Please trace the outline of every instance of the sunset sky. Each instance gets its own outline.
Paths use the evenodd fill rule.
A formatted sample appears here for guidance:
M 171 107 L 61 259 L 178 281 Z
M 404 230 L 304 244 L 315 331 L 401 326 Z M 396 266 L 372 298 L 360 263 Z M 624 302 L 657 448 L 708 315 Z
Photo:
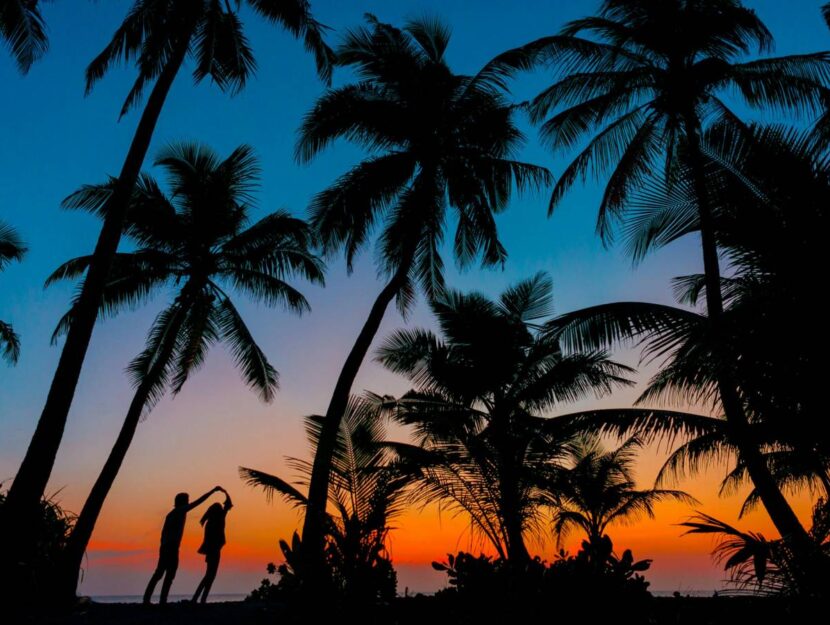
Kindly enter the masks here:
M 79 592 L 87 595 L 140 594 L 154 566 L 161 525 L 176 492 L 188 491 L 194 498 L 219 483 L 229 490 L 236 506 L 228 518 L 228 542 L 214 592 L 243 593 L 257 586 L 269 561 L 279 562 L 278 538 L 288 538 L 301 522 L 297 511 L 243 485 L 236 474 L 240 465 L 291 477 L 284 456 L 309 457 L 301 417 L 325 410 L 337 373 L 380 286 L 368 249 L 349 276 L 341 259 L 330 260 L 325 288 L 299 283 L 313 310 L 302 319 L 237 298 L 237 304 L 281 378 L 281 389 L 272 405 L 262 404 L 241 380 L 226 352 L 219 346 L 176 398 L 162 401 L 142 424 L 97 526 Z M 0 138 L 0 219 L 14 226 L 31 248 L 24 261 L 0 273 L 0 318 L 13 323 L 23 342 L 20 363 L 12 368 L 0 363 L 0 482 L 12 479 L 33 431 L 60 352 L 48 340 L 75 287 L 69 284 L 43 289 L 44 278 L 63 260 L 91 252 L 100 224 L 87 214 L 59 210 L 60 200 L 82 184 L 98 182 L 118 171 L 137 122 L 136 110 L 118 121 L 118 112 L 135 75 L 132 67 L 115 69 L 84 98 L 83 69 L 108 41 L 131 3 L 127 0 L 62 0 L 42 6 L 52 40 L 48 55 L 21 78 L 5 50 L 0 56 Z M 293 162 L 294 131 L 323 88 L 301 43 L 244 10 L 242 14 L 259 67 L 256 79 L 238 97 L 225 96 L 207 82 L 195 87 L 188 71 L 180 73 L 163 112 L 150 154 L 171 141 L 198 140 L 224 156 L 241 143 L 254 146 L 264 173 L 254 219 L 283 206 L 301 217 L 311 196 L 352 165 L 362 153 L 343 142 L 306 167 Z M 690 237 L 650 257 L 635 270 L 620 249 L 603 249 L 593 230 L 601 187 L 591 183 L 568 194 L 553 218 L 546 218 L 547 193 L 517 197 L 497 222 L 510 259 L 504 269 L 456 271 L 446 255 L 450 285 L 494 295 L 512 283 L 544 270 L 553 277 L 557 313 L 620 299 L 672 303 L 671 277 L 701 271 L 697 241 Z M 146 306 L 98 325 L 92 341 L 48 492 L 68 510 L 78 511 L 113 442 L 132 395 L 123 367 L 142 349 L 147 329 L 167 297 L 162 293 Z M 312 0 L 316 18 L 333 28 L 329 42 L 336 44 L 343 29 L 360 25 L 366 11 L 391 24 L 425 14 L 439 16 L 454 29 L 447 57 L 456 73 L 473 73 L 496 53 L 558 30 L 566 21 L 592 13 L 597 3 L 587 0 Z M 709 539 L 685 536 L 677 525 L 693 512 L 684 505 L 659 506 L 657 519 L 611 530 L 617 548 L 632 547 L 635 557 L 655 559 L 648 577 L 658 590 L 715 589 L 724 575 L 711 559 Z M 445 582 L 428 564 L 451 551 L 480 549 L 465 520 L 434 508 L 412 509 L 395 521 L 390 546 L 399 577 L 399 590 L 436 590 Z M 748 0 L 776 36 L 778 55 L 830 48 L 830 34 L 820 17 L 818 0 Z M 707 473 L 680 483 L 709 514 L 770 536 L 775 534 L 763 512 L 736 520 L 742 497 L 718 498 L 716 489 L 724 467 L 712 466 Z M 174 593 L 191 593 L 205 566 L 196 552 L 201 537 L 197 510 L 188 521 Z M 366 361 L 353 390 L 398 394 L 408 389 L 406 381 Z M 546 154 L 526 120 L 520 119 L 528 139 L 522 158 L 561 172 L 567 160 Z M 397 327 L 433 324 L 422 300 L 406 322 L 391 308 L 378 336 L 379 341 Z M 562 413 L 590 406 L 631 406 L 637 388 L 595 401 L 560 408 Z M 547 81 L 543 71 L 516 80 L 513 96 L 518 100 L 534 95 Z M 651 482 L 666 450 L 649 450 L 639 466 L 643 486 Z M 551 559 L 555 547 L 550 537 L 537 551 Z M 619 358 L 636 365 L 636 355 L 625 351 Z M 338 71 L 334 83 L 349 81 L 348 72 Z M 809 509 L 806 499 L 796 502 L 801 515 Z

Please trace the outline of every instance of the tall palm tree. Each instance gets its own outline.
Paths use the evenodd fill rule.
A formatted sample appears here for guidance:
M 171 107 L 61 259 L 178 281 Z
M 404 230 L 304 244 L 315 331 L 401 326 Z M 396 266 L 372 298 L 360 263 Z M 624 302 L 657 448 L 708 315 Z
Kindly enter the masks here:
M 27 250 L 15 229 L 0 221 L 0 271 L 2 271 L 9 262 L 21 260 Z M 18 335 L 9 323 L 0 320 L 0 356 L 10 364 L 15 364 L 19 357 L 20 346 Z
M 138 76 L 122 107 L 122 115 L 139 102 L 146 85 L 154 83 L 120 173 L 109 197 L 103 225 L 77 304 L 73 325 L 69 330 L 44 408 L 26 454 L 8 494 L 5 523 L 10 523 L 9 533 L 21 537 L 7 559 L 5 551 L 0 563 L 20 561 L 31 542 L 28 538 L 26 518 L 35 512 L 50 476 L 112 263 L 116 253 L 128 205 L 163 105 L 175 78 L 188 56 L 194 60 L 193 78 L 197 82 L 209 77 L 220 89 L 234 93 L 243 88 L 255 69 L 255 61 L 238 14 L 243 1 L 197 0 L 184 2 L 172 0 L 135 0 L 126 18 L 103 51 L 89 66 L 86 73 L 88 91 L 119 61 L 136 63 Z M 319 73 L 327 79 L 330 71 L 330 51 L 322 41 L 322 27 L 312 18 L 307 0 L 247 0 L 247 4 L 261 17 L 286 29 L 294 36 L 303 38 L 306 48 L 315 54 Z
M 378 245 L 379 269 L 389 280 L 380 292 L 342 368 L 331 397 L 315 459 L 302 538 L 311 560 L 321 561 L 322 532 L 333 446 L 354 380 L 390 302 L 396 297 L 400 310 L 407 310 L 419 286 L 430 298 L 443 288 L 443 261 L 440 252 L 448 209 L 452 208 L 459 223 L 454 236 L 454 254 L 461 265 L 468 265 L 481 253 L 483 265 L 498 265 L 507 255 L 499 241 L 493 214 L 505 209 L 513 186 L 520 188 L 547 183 L 549 174 L 546 169 L 513 160 L 512 155 L 523 139 L 513 120 L 513 108 L 503 99 L 499 77 L 488 71 L 472 77 L 453 73 L 444 58 L 451 34 L 446 26 L 426 19 L 409 22 L 401 30 L 370 17 L 368 27 L 350 32 L 337 51 L 336 64 L 353 68 L 360 80 L 327 93 L 307 115 L 300 132 L 296 153 L 301 161 L 309 161 L 334 140 L 345 137 L 372 153 L 313 199 L 311 219 L 327 254 L 343 250 L 349 267 L 376 227 L 379 231 Z
M 585 532 L 589 543 L 596 545 L 601 542 L 609 526 L 616 523 L 632 523 L 643 516 L 654 517 L 654 505 L 667 499 L 692 504 L 696 501 L 683 491 L 653 488 L 642 490 L 637 489 L 634 477 L 634 464 L 637 454 L 642 447 L 642 442 L 636 437 L 630 438 L 614 450 L 606 451 L 595 437 L 586 437 L 570 448 L 567 470 L 560 473 L 552 483 L 549 497 L 554 506 L 553 519 L 554 533 L 559 543 L 573 529 L 578 528 Z
M 826 231 L 830 193 L 830 171 L 821 141 L 801 132 L 774 127 L 748 128 L 739 135 L 717 126 L 703 136 L 707 152 L 714 155 L 719 166 L 707 168 L 707 177 L 719 190 L 712 202 L 716 237 L 734 269 L 733 277 L 720 279 L 726 306 L 717 334 L 705 316 L 690 310 L 639 302 L 610 303 L 565 315 L 556 322 L 560 339 L 573 348 L 605 348 L 622 339 L 644 341 L 646 357 L 666 358 L 664 366 L 652 381 L 640 401 L 668 399 L 692 403 L 705 402 L 718 411 L 719 379 L 726 376 L 735 381 L 748 422 L 746 430 L 778 491 L 817 483 L 827 491 L 830 447 L 818 424 L 823 412 L 823 396 L 814 383 L 814 372 L 825 357 L 813 333 L 822 321 L 814 300 L 814 278 L 803 269 L 821 263 L 821 232 Z M 633 198 L 629 246 L 640 255 L 699 228 L 692 184 L 653 185 Z M 727 420 L 719 426 L 686 432 L 692 437 L 667 461 L 666 470 L 694 470 L 714 458 L 738 458 L 722 489 L 728 491 L 749 477 L 755 485 L 743 509 L 764 500 L 742 452 L 739 435 Z M 681 303 L 695 305 L 706 290 L 705 276 L 686 276 L 675 281 Z M 629 424 L 631 432 L 647 426 L 652 434 L 673 436 L 677 430 L 642 421 Z M 814 572 L 799 581 L 810 586 L 819 577 L 809 558 L 796 551 L 801 567 Z
M 46 34 L 46 26 L 40 11 L 39 0 L 4 0 L 0 5 L 0 37 L 4 40 L 17 64 L 19 71 L 23 74 L 27 74 L 31 67 L 46 51 L 48 47 L 48 38 Z
M 126 217 L 125 233 L 138 245 L 136 251 L 116 254 L 104 292 L 101 314 L 110 315 L 143 302 L 166 287 L 173 289 L 171 303 L 158 314 L 149 332 L 146 349 L 127 367 L 136 389 L 117 440 L 78 517 L 64 552 L 62 590 L 67 598 L 74 597 L 83 556 L 101 510 L 131 444 L 140 418 L 169 390 L 176 395 L 193 372 L 201 366 L 212 343 L 226 342 L 246 382 L 266 401 L 271 401 L 277 386 L 277 374 L 261 350 L 231 299 L 230 290 L 270 305 L 282 305 L 299 314 L 309 309 L 306 298 L 285 280 L 297 276 L 316 282 L 323 282 L 322 264 L 309 250 L 312 241 L 308 225 L 280 210 L 249 225 L 259 171 L 251 148 L 242 145 L 223 160 L 205 146 L 182 144 L 167 148 L 155 162 L 168 176 L 169 193 L 165 193 L 153 177 L 142 174 L 131 198 Z M 118 181 L 112 180 L 105 184 L 84 186 L 64 201 L 67 207 L 88 210 L 104 218 Z M 92 255 L 69 260 L 52 274 L 46 284 L 65 279 L 80 279 L 93 263 Z M 75 323 L 77 302 L 62 319 L 56 332 L 63 333 Z
M 419 447 L 398 444 L 393 446 L 404 457 L 421 462 L 420 485 L 414 492 L 423 502 L 441 501 L 467 516 L 503 559 L 521 565 L 529 559 L 524 537 L 531 533 L 540 534 L 544 525 L 541 519 L 547 484 L 553 482 L 577 433 L 570 415 L 547 418 L 547 413 L 569 402 L 605 393 L 630 382 L 623 376 L 632 370 L 610 360 L 603 351 L 565 353 L 554 336 L 541 328 L 552 309 L 552 284 L 546 276 L 539 274 L 508 289 L 495 302 L 479 294 L 446 293 L 431 304 L 444 337 L 440 338 L 428 330 L 399 330 L 383 344 L 377 359 L 391 371 L 405 375 L 416 387 L 398 400 L 384 400 L 396 420 L 415 429 Z
M 349 599 L 375 601 L 379 599 L 388 600 L 395 595 L 394 580 L 387 545 L 390 521 L 404 510 L 404 488 L 410 483 L 411 473 L 405 465 L 395 462 L 381 445 L 386 439 L 386 429 L 375 404 L 365 399 L 352 397 L 341 422 L 332 463 L 332 477 L 329 487 L 329 500 L 336 512 L 327 517 L 325 554 L 331 583 Z M 240 475 L 249 485 L 263 488 L 269 498 L 278 495 L 297 507 L 307 508 L 309 499 L 295 485 L 273 475 L 253 469 L 240 467 Z M 292 549 L 284 542 L 283 551 L 292 555 L 290 571 L 283 567 L 284 575 L 292 574 L 301 583 L 306 572 L 301 552 L 301 541 L 295 532 Z M 325 417 L 314 415 L 306 418 L 306 430 L 313 450 L 319 445 Z M 288 462 L 299 471 L 300 477 L 298 485 L 307 489 L 312 470 L 312 463 L 291 457 Z
M 610 173 L 599 210 L 598 231 L 605 241 L 611 240 L 613 221 L 623 218 L 630 193 L 656 172 L 668 180 L 676 176 L 678 163 L 687 168 L 695 199 L 705 275 L 708 321 L 718 333 L 723 311 L 717 242 L 713 222 L 712 193 L 705 176 L 706 155 L 700 140 L 705 123 L 716 120 L 740 131 L 744 125 L 721 97 L 730 88 L 752 107 L 808 113 L 822 111 L 828 93 L 824 86 L 830 74 L 830 55 L 825 52 L 740 62 L 741 57 L 755 50 L 766 52 L 772 48 L 773 37 L 755 13 L 734 0 L 604 0 L 597 15 L 573 21 L 559 35 L 538 40 L 496 61 L 505 71 L 544 59 L 557 64 L 562 76 L 529 103 L 533 120 L 542 123 L 542 137 L 554 148 L 569 148 L 588 135 L 589 143 L 562 174 L 552 194 L 551 210 L 577 178 Z M 734 380 L 724 375 L 717 382 L 719 396 L 743 460 L 777 529 L 801 552 L 811 549 L 808 535 L 777 486 L 748 432 L 748 424 Z

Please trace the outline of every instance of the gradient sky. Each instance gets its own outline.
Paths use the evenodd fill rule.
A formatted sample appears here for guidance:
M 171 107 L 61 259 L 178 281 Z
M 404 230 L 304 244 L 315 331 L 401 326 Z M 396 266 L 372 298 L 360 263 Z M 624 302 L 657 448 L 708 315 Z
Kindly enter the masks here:
M 80 591 L 85 594 L 139 594 L 153 568 L 160 526 L 176 492 L 187 489 L 193 497 L 220 483 L 232 493 L 236 506 L 228 521 L 228 542 L 214 592 L 248 592 L 265 576 L 265 563 L 279 560 L 276 540 L 289 537 L 300 521 L 296 511 L 244 486 L 236 476 L 239 464 L 289 476 L 283 457 L 308 455 L 301 416 L 324 411 L 337 373 L 380 286 L 368 252 L 349 277 L 341 261 L 330 262 L 326 289 L 302 285 L 313 311 L 301 319 L 238 299 L 237 304 L 281 377 L 281 390 L 273 404 L 263 405 L 243 384 L 223 348 L 217 348 L 176 399 L 162 401 L 142 424 L 97 526 Z M 59 263 L 92 250 L 99 224 L 86 214 L 60 211 L 60 200 L 82 183 L 98 182 L 119 169 L 139 116 L 134 111 L 118 123 L 118 112 L 134 76 L 133 68 L 117 68 L 84 98 L 83 69 L 104 46 L 131 4 L 128 0 L 63 0 L 43 5 L 52 47 L 26 78 L 19 76 L 5 49 L 0 56 L 2 146 L 0 150 L 0 218 L 16 227 L 31 248 L 27 258 L 0 274 L 0 318 L 12 322 L 24 341 L 21 361 L 15 369 L 0 363 L 0 481 L 12 479 L 32 433 L 59 355 L 48 339 L 72 292 L 71 284 L 43 290 L 44 279 Z M 324 89 L 301 45 L 245 10 L 242 15 L 259 64 L 258 76 L 243 93 L 231 99 L 207 83 L 195 87 L 188 72 L 178 75 L 155 134 L 151 154 L 170 141 L 199 140 L 224 155 L 242 143 L 253 145 L 262 161 L 263 177 L 255 219 L 282 206 L 301 216 L 311 196 L 358 159 L 359 151 L 340 143 L 309 166 L 296 166 L 291 155 L 299 120 Z M 695 240 L 690 238 L 656 254 L 635 270 L 619 249 L 604 250 L 593 233 L 600 188 L 590 184 L 568 194 L 554 218 L 545 218 L 546 194 L 518 196 L 497 223 L 510 258 L 504 270 L 447 271 L 451 285 L 494 295 L 510 283 L 544 270 L 553 276 L 557 312 L 621 299 L 671 303 L 670 278 L 701 270 Z M 123 368 L 141 349 L 148 326 L 166 298 L 162 294 L 147 306 L 100 324 L 94 334 L 49 489 L 67 509 L 78 511 L 114 440 L 132 393 Z M 332 44 L 342 30 L 360 24 L 365 11 L 393 24 L 423 14 L 441 16 L 454 30 L 447 57 L 455 71 L 472 73 L 498 52 L 554 32 L 566 21 L 590 13 L 598 3 L 580 0 L 394 0 L 314 0 L 315 17 L 333 28 Z M 631 547 L 636 557 L 656 559 L 649 576 L 655 589 L 714 589 L 724 575 L 709 557 L 710 540 L 681 536 L 677 524 L 692 512 L 684 506 L 660 506 L 656 520 L 612 530 L 617 547 Z M 391 544 L 402 590 L 435 590 L 445 581 L 427 563 L 457 549 L 479 549 L 464 520 L 430 508 L 410 511 L 396 522 Z M 825 49 L 830 37 L 819 14 L 819 0 L 749 1 L 775 34 L 779 55 Z M 704 475 L 681 483 L 709 513 L 735 523 L 741 497 L 717 498 L 716 484 L 724 469 L 715 465 Z M 199 543 L 198 513 L 192 514 L 182 548 L 182 567 L 172 592 L 191 593 L 205 565 L 195 551 Z M 395 394 L 407 390 L 406 382 L 366 362 L 353 389 Z M 560 172 L 566 161 L 551 157 L 539 146 L 533 129 L 523 120 L 529 139 L 522 157 Z M 514 91 L 517 100 L 534 94 L 546 81 L 542 72 L 518 79 Z M 648 484 L 666 450 L 650 450 L 641 460 L 640 480 Z M 635 388 L 589 404 L 628 407 L 638 392 Z M 741 526 L 775 534 L 764 514 L 756 513 L 741 521 Z M 405 322 L 391 309 L 379 333 L 379 340 Z M 422 326 L 432 323 L 422 301 L 406 323 Z M 537 547 L 548 559 L 554 551 L 551 540 Z M 801 498 L 796 507 L 804 515 L 809 503 Z M 335 83 L 349 79 L 342 71 Z

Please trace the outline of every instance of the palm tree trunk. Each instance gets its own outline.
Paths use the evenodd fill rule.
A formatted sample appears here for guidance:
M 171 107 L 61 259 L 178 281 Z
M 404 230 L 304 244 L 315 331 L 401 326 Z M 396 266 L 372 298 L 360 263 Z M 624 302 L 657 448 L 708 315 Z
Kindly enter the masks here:
M 724 412 L 733 440 L 766 509 L 774 525 L 801 563 L 804 571 L 815 571 L 816 554 L 812 541 L 779 488 L 765 461 L 758 445 L 753 439 L 735 381 L 722 373 L 718 380 L 718 387 Z M 694 114 L 687 114 L 684 118 L 684 127 L 689 149 L 689 159 L 698 206 L 706 291 L 707 314 L 713 333 L 717 336 L 724 310 L 720 282 L 720 270 L 714 221 L 708 196 L 700 139 L 700 125 Z
M 324 577 L 323 553 L 326 519 L 326 508 L 328 496 L 331 464 L 341 420 L 346 409 L 354 380 L 379 328 L 388 306 L 404 285 L 413 260 L 411 253 L 409 255 L 377 297 L 363 326 L 341 370 L 326 413 L 314 459 L 309 487 L 308 502 L 306 508 L 302 536 L 303 563 L 309 576 L 309 586 L 312 591 Z
M 118 247 L 129 199 L 141 169 L 165 100 L 187 53 L 190 38 L 186 36 L 160 74 L 146 104 L 112 195 L 105 208 L 105 220 L 99 236 L 76 309 L 76 316 L 71 326 L 39 421 L 25 456 L 8 493 L 0 536 L 15 537 L 8 543 L 12 548 L 0 550 L 4 553 L 1 571 L 11 573 L 10 578 L 17 577 L 12 569 L 27 560 L 34 541 L 32 534 L 39 502 L 45 491 L 62 438 L 69 411 L 96 320 L 103 290 L 111 264 Z
M 184 314 L 180 311 L 167 330 L 160 350 L 151 368 L 135 392 L 123 424 L 115 443 L 74 525 L 63 552 L 59 570 L 58 589 L 58 600 L 71 602 L 75 599 L 82 561 L 104 503 L 114 483 L 134 437 L 140 418 L 153 388 L 162 375 L 174 349 L 176 339 L 184 319 Z

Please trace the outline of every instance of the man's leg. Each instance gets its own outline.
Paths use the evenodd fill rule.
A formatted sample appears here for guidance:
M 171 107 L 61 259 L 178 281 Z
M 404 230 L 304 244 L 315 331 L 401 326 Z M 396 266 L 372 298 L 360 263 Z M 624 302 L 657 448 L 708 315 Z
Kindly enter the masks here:
M 176 575 L 178 564 L 178 558 L 175 561 L 170 563 L 165 572 L 164 581 L 163 579 L 159 605 L 166 604 L 170 588 Z
M 159 564 L 151 577 L 147 587 L 144 594 L 143 601 L 144 604 L 150 604 L 152 595 L 158 582 L 161 578 L 165 571 L 162 567 L 160 561 Z

